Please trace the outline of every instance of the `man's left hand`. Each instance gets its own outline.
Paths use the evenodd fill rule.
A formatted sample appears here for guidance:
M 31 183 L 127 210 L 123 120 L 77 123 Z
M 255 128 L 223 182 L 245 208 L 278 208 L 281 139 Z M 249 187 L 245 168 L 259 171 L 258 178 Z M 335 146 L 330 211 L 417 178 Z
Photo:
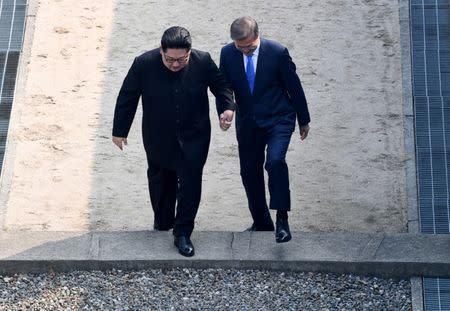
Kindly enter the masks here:
M 309 128 L 310 130 L 309 124 L 304 125 L 300 126 L 299 131 L 300 129 L 300 136 L 301 140 L 303 140 L 308 136 Z
M 231 126 L 234 115 L 234 111 L 232 110 L 225 110 L 220 116 L 220 128 L 225 131 Z

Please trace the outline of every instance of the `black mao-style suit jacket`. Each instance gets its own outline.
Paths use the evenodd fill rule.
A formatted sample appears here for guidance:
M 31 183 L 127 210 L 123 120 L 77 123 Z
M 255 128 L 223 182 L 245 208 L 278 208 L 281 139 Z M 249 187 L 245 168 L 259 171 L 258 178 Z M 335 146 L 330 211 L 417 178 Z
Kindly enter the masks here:
M 201 165 L 205 163 L 209 147 L 211 130 L 209 113 L 208 86 L 216 98 L 216 107 L 219 114 L 225 110 L 230 109 L 234 110 L 233 94 L 225 79 L 208 53 L 192 49 L 188 64 L 180 72 L 171 72 L 163 63 L 159 49 L 155 49 L 136 57 L 124 81 L 118 96 L 114 114 L 113 131 L 113 136 L 122 137 L 127 137 L 137 108 L 139 98 L 142 97 L 143 118 L 142 123 L 142 131 L 144 146 L 150 160 L 163 166 L 175 167 L 181 158 L 195 164 Z

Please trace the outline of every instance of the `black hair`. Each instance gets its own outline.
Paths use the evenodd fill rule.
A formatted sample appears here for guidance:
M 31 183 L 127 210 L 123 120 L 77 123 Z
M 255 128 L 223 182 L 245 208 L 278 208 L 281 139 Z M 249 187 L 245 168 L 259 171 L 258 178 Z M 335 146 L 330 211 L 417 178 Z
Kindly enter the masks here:
M 185 49 L 189 51 L 191 48 L 192 43 L 190 34 L 188 30 L 182 27 L 178 26 L 173 26 L 164 31 L 163 35 L 161 39 L 161 46 L 163 51 L 166 52 L 168 48 L 177 49 Z

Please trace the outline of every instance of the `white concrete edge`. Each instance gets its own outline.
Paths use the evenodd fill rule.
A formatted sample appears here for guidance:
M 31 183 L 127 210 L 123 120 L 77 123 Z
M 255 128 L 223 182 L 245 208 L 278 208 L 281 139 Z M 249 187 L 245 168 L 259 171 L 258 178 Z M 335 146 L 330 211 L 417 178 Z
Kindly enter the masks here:
M 404 130 L 404 136 L 405 138 L 404 147 L 406 159 L 405 163 L 406 167 L 406 183 L 408 232 L 411 233 L 420 233 L 420 222 L 418 206 L 417 180 L 415 146 L 414 117 L 414 113 L 412 89 L 412 67 L 411 50 L 410 17 L 410 0 L 399 0 L 400 30 L 402 61 L 402 91 Z M 411 302 L 413 311 L 424 311 L 422 277 L 413 277 L 410 279 L 411 289 Z
M 410 39 L 409 0 L 399 0 L 400 29 L 402 62 L 402 93 L 403 109 L 404 131 L 404 144 L 406 172 L 405 180 L 407 200 L 408 231 L 411 233 L 418 233 L 420 228 L 419 223 L 419 218 L 417 192 L 416 156 L 415 151 L 415 139 L 414 116 L 414 112 L 412 88 L 412 64 Z
M 10 131 L 12 124 L 19 121 L 25 104 L 25 92 L 28 75 L 27 66 L 31 57 L 31 52 L 35 28 L 35 18 L 39 4 L 39 0 L 28 0 L 26 7 L 25 18 L 24 32 L 23 36 L 22 47 L 17 70 L 15 88 L 13 101 L 5 146 L 5 151 L 3 163 L 0 174 L 0 228 L 4 229 L 5 219 L 14 168 L 14 164 L 16 151 L 16 141 L 10 138 Z
M 384 277 L 414 277 L 419 276 L 450 277 L 450 250 L 445 246 L 450 245 L 450 235 L 345 233 L 330 232 L 326 233 L 294 232 L 295 239 L 286 244 L 276 244 L 272 232 L 194 232 L 192 240 L 196 248 L 196 256 L 188 258 L 179 255 L 173 244 L 173 235 L 169 232 L 146 231 L 82 232 L 58 232 L 8 231 L 0 233 L 0 273 L 5 274 L 46 272 L 50 269 L 62 272 L 77 270 L 142 269 L 153 269 L 163 267 L 173 267 L 251 269 L 336 273 L 341 274 L 378 275 Z
M 423 290 L 423 286 L 422 277 L 412 277 L 411 280 L 411 295 L 412 311 L 424 311 Z

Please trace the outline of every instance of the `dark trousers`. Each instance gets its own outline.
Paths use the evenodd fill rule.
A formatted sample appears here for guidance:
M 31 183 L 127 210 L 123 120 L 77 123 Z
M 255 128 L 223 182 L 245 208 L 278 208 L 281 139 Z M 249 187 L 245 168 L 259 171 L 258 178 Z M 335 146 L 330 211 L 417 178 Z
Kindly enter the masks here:
M 190 236 L 194 228 L 194 222 L 198 209 L 200 201 L 201 193 L 202 175 L 203 165 L 189 165 L 182 163 L 175 168 L 167 168 L 150 161 L 147 172 L 150 197 L 155 219 L 155 228 L 159 230 L 167 230 L 174 228 L 173 234 L 176 236 Z
M 290 211 L 290 195 L 288 169 L 286 161 L 286 154 L 295 125 L 295 117 L 293 118 L 287 118 L 268 128 L 261 128 L 256 126 L 250 127 L 246 127 L 244 132 L 238 133 L 240 165 L 240 170 L 243 183 L 247 196 L 249 208 L 253 219 L 256 225 L 264 227 L 270 220 L 270 215 L 265 196 L 264 167 L 268 174 L 268 185 L 270 196 L 270 209 L 285 211 Z

